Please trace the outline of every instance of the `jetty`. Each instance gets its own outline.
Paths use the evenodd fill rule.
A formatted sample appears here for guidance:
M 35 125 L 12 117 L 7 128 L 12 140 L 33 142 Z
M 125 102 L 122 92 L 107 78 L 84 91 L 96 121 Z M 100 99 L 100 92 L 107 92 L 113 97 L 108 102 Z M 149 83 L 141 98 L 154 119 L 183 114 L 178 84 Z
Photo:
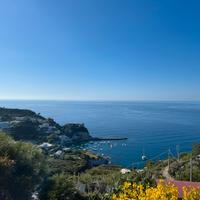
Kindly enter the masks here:
M 122 140 L 126 140 L 129 138 L 125 137 L 117 137 L 103 138 L 97 138 L 95 137 L 90 140 L 95 141 L 112 141 L 116 140 L 114 141 L 118 140 L 116 141 Z

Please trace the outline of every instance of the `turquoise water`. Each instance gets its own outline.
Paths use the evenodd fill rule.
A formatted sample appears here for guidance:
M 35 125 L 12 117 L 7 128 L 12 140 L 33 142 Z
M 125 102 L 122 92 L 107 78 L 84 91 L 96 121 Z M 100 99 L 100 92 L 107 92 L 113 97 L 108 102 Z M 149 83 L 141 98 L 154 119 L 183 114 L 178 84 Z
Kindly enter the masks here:
M 111 137 L 115 136 L 124 137 L 128 137 L 128 141 L 123 141 L 100 144 L 91 144 L 89 145 L 95 152 L 106 155 L 111 157 L 113 163 L 128 167 L 133 166 L 138 167 L 142 166 L 141 156 L 143 151 L 148 158 L 157 160 L 166 157 L 168 149 L 170 148 L 173 154 L 176 155 L 176 146 L 179 145 L 180 152 L 184 152 L 190 150 L 193 143 L 200 142 L 200 102 L 91 102 L 47 101 L 0 101 L 0 106 L 15 108 L 24 108 L 31 109 L 47 117 L 51 117 L 61 124 L 71 122 L 84 123 L 93 136 L 104 137 Z

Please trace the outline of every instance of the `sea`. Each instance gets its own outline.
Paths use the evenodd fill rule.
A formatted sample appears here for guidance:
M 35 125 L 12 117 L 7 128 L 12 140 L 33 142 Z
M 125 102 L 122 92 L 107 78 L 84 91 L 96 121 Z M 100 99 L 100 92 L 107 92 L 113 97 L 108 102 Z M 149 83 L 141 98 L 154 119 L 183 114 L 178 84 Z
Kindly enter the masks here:
M 120 137 L 126 137 L 129 139 L 122 141 L 113 141 L 88 143 L 81 146 L 80 148 L 92 151 L 100 155 L 106 156 L 110 157 L 112 163 L 128 168 L 132 167 L 141 168 L 149 160 L 157 161 L 158 160 L 167 158 L 167 156 L 176 157 L 180 153 L 186 152 L 191 150 L 193 144 L 200 143 L 200 102 L 186 101 L 181 102 L 169 101 L 95 101 L 60 101 L 4 100 L 0 100 L 0 107 L 30 109 L 46 117 L 50 117 L 62 125 L 66 123 L 84 123 L 92 136 L 105 138 Z M 146 155 L 147 161 L 142 160 L 142 155 Z

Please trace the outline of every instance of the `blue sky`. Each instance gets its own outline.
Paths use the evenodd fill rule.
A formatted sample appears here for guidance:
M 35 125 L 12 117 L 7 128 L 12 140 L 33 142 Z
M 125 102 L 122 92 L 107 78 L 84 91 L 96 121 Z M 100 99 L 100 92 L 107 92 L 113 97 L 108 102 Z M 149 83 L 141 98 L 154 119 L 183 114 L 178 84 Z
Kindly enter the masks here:
M 162 1 L 158 0 L 73 0 L 16 0 L 0 0 L 0 99 L 55 99 L 78 100 L 200 100 L 200 2 L 192 0 L 166 0 Z

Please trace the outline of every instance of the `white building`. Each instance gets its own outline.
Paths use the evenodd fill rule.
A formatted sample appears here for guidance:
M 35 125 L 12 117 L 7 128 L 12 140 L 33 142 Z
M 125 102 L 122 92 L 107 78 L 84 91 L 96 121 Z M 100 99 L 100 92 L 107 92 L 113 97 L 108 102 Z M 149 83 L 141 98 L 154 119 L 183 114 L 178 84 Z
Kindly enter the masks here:
M 48 149 L 53 146 L 52 144 L 48 143 L 43 143 L 40 145 L 38 146 L 40 147 L 47 150 Z
M 131 170 L 124 168 L 120 170 L 121 174 L 124 174 L 132 172 L 131 171 Z

